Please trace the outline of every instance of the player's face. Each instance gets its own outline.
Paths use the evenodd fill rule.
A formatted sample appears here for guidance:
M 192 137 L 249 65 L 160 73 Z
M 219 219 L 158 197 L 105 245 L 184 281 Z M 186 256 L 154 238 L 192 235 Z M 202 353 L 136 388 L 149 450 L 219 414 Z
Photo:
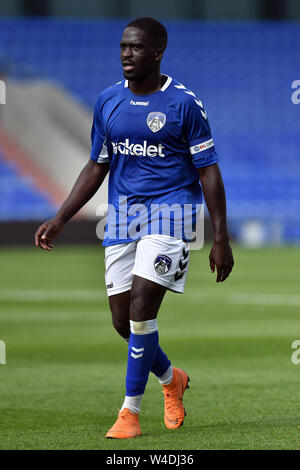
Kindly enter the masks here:
M 134 27 L 129 27 L 124 30 L 120 45 L 121 49 L 121 61 L 123 68 L 124 77 L 129 80 L 135 81 L 139 81 L 144 79 L 153 73 L 159 65 L 162 55 L 162 50 L 153 47 L 153 45 L 146 32 Z

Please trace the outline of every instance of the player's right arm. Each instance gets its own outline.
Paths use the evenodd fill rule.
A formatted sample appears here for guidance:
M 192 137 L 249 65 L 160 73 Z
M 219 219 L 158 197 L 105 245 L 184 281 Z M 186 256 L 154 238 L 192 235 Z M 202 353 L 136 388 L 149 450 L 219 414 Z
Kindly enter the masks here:
M 104 163 L 100 164 L 91 159 L 90 159 L 81 172 L 76 181 L 69 195 L 59 210 L 55 217 L 43 223 L 38 229 L 35 234 L 35 242 L 36 246 L 49 251 L 53 246 L 53 241 L 61 231 L 66 223 L 90 200 L 100 187 L 106 176 L 109 170 L 109 163 Z

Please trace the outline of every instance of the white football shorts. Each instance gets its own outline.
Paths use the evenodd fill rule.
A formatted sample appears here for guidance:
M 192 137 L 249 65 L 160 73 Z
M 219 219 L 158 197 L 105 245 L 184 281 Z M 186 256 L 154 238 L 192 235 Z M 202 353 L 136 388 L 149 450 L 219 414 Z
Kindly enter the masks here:
M 105 264 L 106 268 L 105 277 L 107 292 L 108 296 L 118 294 L 130 290 L 134 274 L 164 286 L 174 292 L 183 293 L 189 262 L 189 244 L 180 239 L 163 235 L 147 235 L 138 240 L 129 243 L 113 245 L 105 248 Z

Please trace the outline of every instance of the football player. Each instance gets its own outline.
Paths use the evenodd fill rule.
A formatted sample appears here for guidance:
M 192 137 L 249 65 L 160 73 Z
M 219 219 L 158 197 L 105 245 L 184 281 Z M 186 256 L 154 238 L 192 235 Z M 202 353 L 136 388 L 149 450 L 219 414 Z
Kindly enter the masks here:
M 124 79 L 101 93 L 95 107 L 92 135 L 91 157 L 79 176 L 70 194 L 55 217 L 41 225 L 36 233 L 36 246 L 49 251 L 53 246 L 53 241 L 65 224 L 96 192 L 109 171 L 109 206 L 106 231 L 104 238 L 106 270 L 105 277 L 114 327 L 128 343 L 128 352 L 125 399 L 115 423 L 106 434 L 106 438 L 134 438 L 141 434 L 139 419 L 140 406 L 150 371 L 156 375 L 163 388 L 165 401 L 164 423 L 168 429 L 177 429 L 182 425 L 185 417 L 183 394 L 188 387 L 189 377 L 185 371 L 174 366 L 159 345 L 157 315 L 166 290 L 183 293 L 189 262 L 189 236 L 177 230 L 182 224 L 180 218 L 185 205 L 190 205 L 193 221 L 197 215 L 195 207 L 202 202 L 202 192 L 212 221 L 214 239 L 209 258 L 212 273 L 217 270 L 216 282 L 223 282 L 229 276 L 234 264 L 227 228 L 225 191 L 207 116 L 201 100 L 191 91 L 173 78 L 161 73 L 160 64 L 167 45 L 167 31 L 161 23 L 151 18 L 138 18 L 129 23 L 123 33 L 120 45 Z M 145 211 L 143 229 L 129 230 L 141 208 Z M 179 212 L 162 209 L 179 207 Z M 126 209 L 119 204 L 125 197 Z M 170 225 L 160 222 L 169 219 Z M 152 210 L 154 206 L 162 210 Z

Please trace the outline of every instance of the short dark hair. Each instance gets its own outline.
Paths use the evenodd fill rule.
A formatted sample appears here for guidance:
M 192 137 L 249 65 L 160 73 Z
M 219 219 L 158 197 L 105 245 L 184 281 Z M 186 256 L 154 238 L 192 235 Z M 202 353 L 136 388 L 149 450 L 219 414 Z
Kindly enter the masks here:
M 155 46 L 164 50 L 166 49 L 167 43 L 168 38 L 167 31 L 164 25 L 157 20 L 153 18 L 149 17 L 141 17 L 133 20 L 126 26 L 126 28 L 130 27 L 134 27 L 142 30 L 149 34 L 152 38 L 155 43 Z

